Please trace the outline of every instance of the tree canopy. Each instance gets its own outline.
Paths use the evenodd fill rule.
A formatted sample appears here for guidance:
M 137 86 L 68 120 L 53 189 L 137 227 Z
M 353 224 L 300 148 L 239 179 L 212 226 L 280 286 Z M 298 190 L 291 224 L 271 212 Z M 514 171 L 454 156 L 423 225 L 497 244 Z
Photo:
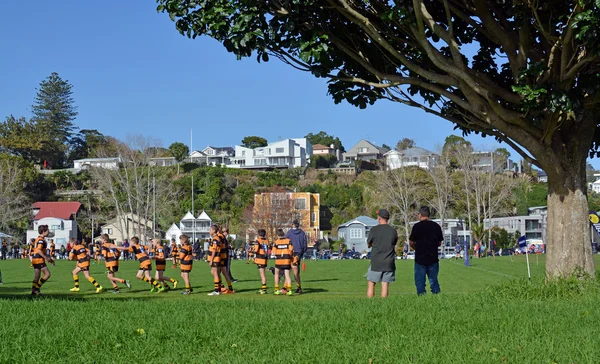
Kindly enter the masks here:
M 414 148 L 416 146 L 416 142 L 412 139 L 408 138 L 403 138 L 397 142 L 395 150 L 400 151 L 405 150 L 410 148 Z
M 180 33 L 191 38 L 206 35 L 216 39 L 239 58 L 255 56 L 259 62 L 275 57 L 291 66 L 328 80 L 328 92 L 336 103 L 344 101 L 363 109 L 379 100 L 389 100 L 417 108 L 450 121 L 466 134 L 473 132 L 491 136 L 507 144 L 528 162 L 547 171 L 549 184 L 548 215 L 548 275 L 553 276 L 571 274 L 581 267 L 589 276 L 595 274 L 586 222 L 575 217 L 585 215 L 587 208 L 586 196 L 585 165 L 587 156 L 600 155 L 600 131 L 597 117 L 600 107 L 600 0 L 560 1 L 447 0 L 379 1 L 319 0 L 264 1 L 260 0 L 158 0 L 158 11 L 168 13 Z
M 327 146 L 335 145 L 334 146 L 335 149 L 339 149 L 342 153 L 346 151 L 345 150 L 340 139 L 331 135 L 330 135 L 323 131 L 316 134 L 310 133 L 305 136 L 305 137 L 312 145 L 319 144 Z
M 268 145 L 268 143 L 266 139 L 258 136 L 248 136 L 243 139 L 242 140 L 242 146 L 253 149 L 266 146 Z

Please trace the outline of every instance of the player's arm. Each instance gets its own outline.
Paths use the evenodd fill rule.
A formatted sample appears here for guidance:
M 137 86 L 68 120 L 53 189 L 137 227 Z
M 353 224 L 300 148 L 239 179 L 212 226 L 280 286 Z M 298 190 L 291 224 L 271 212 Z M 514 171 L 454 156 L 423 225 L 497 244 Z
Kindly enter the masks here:
M 50 257 L 45 255 L 42 250 L 42 244 L 40 243 L 39 242 L 33 250 L 33 254 L 37 254 L 41 256 L 45 261 L 51 262 L 54 260 Z
M 69 254 L 68 260 L 69 259 L 71 261 L 75 259 L 75 254 L 73 253 L 73 249 Z

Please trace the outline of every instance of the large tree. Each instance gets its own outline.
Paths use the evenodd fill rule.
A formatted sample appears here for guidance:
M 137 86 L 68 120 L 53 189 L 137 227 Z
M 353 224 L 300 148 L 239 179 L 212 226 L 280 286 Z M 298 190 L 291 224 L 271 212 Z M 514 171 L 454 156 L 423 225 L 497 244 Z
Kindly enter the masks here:
M 63 80 L 56 72 L 54 72 L 40 83 L 32 108 L 33 120 L 37 123 L 43 126 L 52 139 L 44 145 L 44 160 L 48 161 L 51 166 L 56 167 L 64 167 L 66 161 L 69 148 L 69 143 L 73 138 L 76 127 L 73 122 L 78 114 L 72 94 L 72 86 L 67 80 Z
M 267 61 L 271 55 L 294 67 L 328 79 L 328 90 L 335 102 L 346 101 L 363 109 L 378 100 L 385 99 L 418 108 L 454 123 L 466 133 L 474 132 L 492 136 L 506 143 L 529 162 L 547 172 L 549 181 L 547 254 L 547 277 L 565 276 L 580 272 L 595 275 L 587 217 L 585 167 L 587 155 L 599 153 L 600 133 L 597 114 L 600 108 L 600 41 L 597 25 L 600 21 L 600 2 L 593 0 L 563 1 L 405 0 L 399 1 L 305 0 L 301 1 L 225 0 L 157 0 L 159 11 L 167 12 L 176 23 L 177 31 L 189 37 L 207 35 L 216 39 L 239 58 L 256 55 L 258 60 Z
M 413 140 L 415 139 L 407 138 L 403 138 L 397 142 L 395 150 L 400 151 L 406 150 L 407 149 L 416 147 L 416 142 Z
M 180 172 L 180 165 L 185 159 L 189 154 L 189 150 L 188 146 L 181 142 L 174 142 L 169 146 L 169 150 L 172 157 L 174 157 L 178 164 L 178 168 L 177 173 L 178 175 Z
M 345 150 L 340 139 L 328 134 L 324 131 L 320 131 L 316 134 L 310 133 L 304 137 L 313 145 L 319 144 L 324 145 L 329 147 L 329 146 L 333 145 L 335 149 L 341 150 L 342 154 Z
M 242 139 L 242 146 L 253 149 L 267 146 L 268 143 L 266 139 L 258 136 L 248 136 Z

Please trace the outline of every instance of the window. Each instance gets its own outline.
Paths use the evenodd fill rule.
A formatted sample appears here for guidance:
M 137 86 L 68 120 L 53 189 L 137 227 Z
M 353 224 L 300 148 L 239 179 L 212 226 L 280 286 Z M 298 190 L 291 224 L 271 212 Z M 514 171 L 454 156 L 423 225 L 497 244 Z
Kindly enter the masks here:
M 54 231 L 59 230 L 63 230 L 62 226 L 60 225 L 51 225 L 49 228 L 49 230 L 53 230 Z
M 316 222 L 316 213 L 312 212 L 311 215 L 311 220 L 313 223 Z
M 242 151 L 241 154 L 242 157 L 245 157 L 245 151 Z
M 304 198 L 298 198 L 294 199 L 294 209 L 299 210 L 305 210 L 306 208 L 306 199 Z
M 360 147 L 362 148 L 357 148 L 357 152 L 360 153 L 367 153 L 368 151 L 368 147 Z
M 276 153 L 284 153 L 284 148 L 276 148 Z
M 358 228 L 352 228 L 354 229 L 350 229 L 350 239 L 358 239 L 362 238 L 362 230 Z

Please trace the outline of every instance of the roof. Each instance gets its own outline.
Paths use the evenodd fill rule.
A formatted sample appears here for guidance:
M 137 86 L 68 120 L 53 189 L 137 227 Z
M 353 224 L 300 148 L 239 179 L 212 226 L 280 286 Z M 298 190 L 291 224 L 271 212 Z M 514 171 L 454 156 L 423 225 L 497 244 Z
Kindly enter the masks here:
M 202 211 L 202 212 L 198 217 L 197 219 L 200 220 L 207 220 L 212 221 L 212 220 L 205 211 Z
M 327 150 L 331 149 L 330 147 L 320 144 L 316 144 L 312 146 L 313 148 L 313 150 Z
M 216 147 L 208 145 L 204 150 L 208 148 L 215 149 L 213 150 L 219 151 L 223 151 L 234 152 L 234 148 L 230 147 Z
M 120 159 L 120 157 L 107 157 L 105 158 L 90 158 L 74 160 L 74 162 L 79 162 L 83 163 L 88 162 L 94 162 L 119 161 Z
M 66 220 L 70 219 L 72 215 L 77 213 L 81 207 L 81 203 L 77 202 L 37 202 L 32 205 L 33 209 L 39 209 L 39 212 L 35 215 L 34 220 L 38 220 L 49 217 L 58 218 Z
M 423 156 L 434 155 L 436 154 L 432 152 L 423 148 L 417 147 L 412 147 L 414 148 L 409 148 L 398 152 L 403 156 L 408 157 L 418 157 Z
M 341 225 L 339 226 L 342 227 L 346 227 L 352 224 L 357 223 L 370 227 L 375 226 L 379 224 L 377 220 L 370 217 L 364 216 L 360 216 L 356 218 Z
M 185 215 L 181 220 L 183 221 L 184 220 L 194 220 L 195 218 L 192 213 L 188 211 Z
M 538 170 L 537 173 L 538 177 L 547 177 L 547 173 L 546 172 L 542 170 Z

